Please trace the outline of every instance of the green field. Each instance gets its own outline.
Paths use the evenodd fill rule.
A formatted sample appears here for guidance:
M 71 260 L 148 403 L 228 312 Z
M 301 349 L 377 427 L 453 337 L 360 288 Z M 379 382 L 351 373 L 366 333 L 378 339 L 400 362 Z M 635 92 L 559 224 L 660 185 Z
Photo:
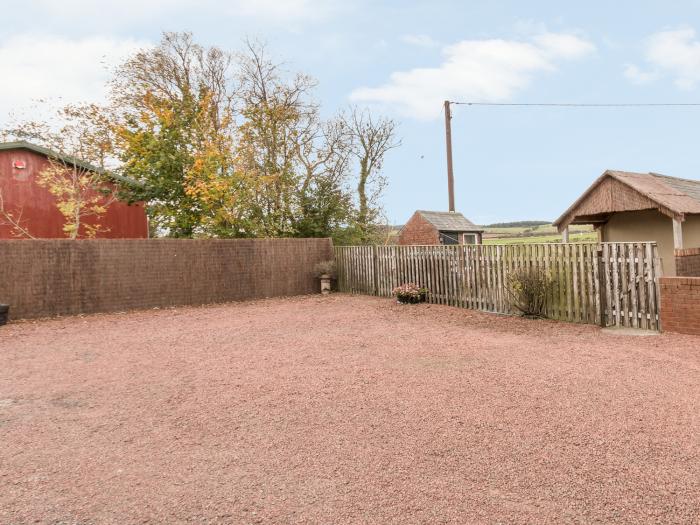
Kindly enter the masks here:
M 500 244 L 554 243 L 561 242 L 561 236 L 552 224 L 542 224 L 544 225 L 503 227 L 482 226 L 485 230 L 483 243 L 487 245 Z M 572 225 L 570 229 L 570 242 L 596 242 L 598 237 L 592 226 L 586 225 Z M 389 231 L 387 235 L 388 244 L 396 244 L 401 226 L 388 226 Z
M 561 236 L 553 225 L 548 224 L 529 227 L 485 227 L 484 244 L 516 244 L 539 243 L 552 243 L 561 242 Z M 570 242 L 595 242 L 597 239 L 597 235 L 592 226 L 584 225 L 578 225 L 570 227 Z

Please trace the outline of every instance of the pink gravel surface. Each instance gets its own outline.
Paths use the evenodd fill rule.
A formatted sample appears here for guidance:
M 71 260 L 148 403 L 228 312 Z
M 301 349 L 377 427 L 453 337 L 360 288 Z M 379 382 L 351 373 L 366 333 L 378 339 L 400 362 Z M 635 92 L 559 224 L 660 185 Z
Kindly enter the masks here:
M 0 328 L 0 523 L 100 524 L 118 523 L 700 523 L 700 337 L 672 335 L 641 337 L 604 334 L 597 327 L 502 317 L 441 306 L 400 306 L 387 299 L 333 295 L 16 323 Z

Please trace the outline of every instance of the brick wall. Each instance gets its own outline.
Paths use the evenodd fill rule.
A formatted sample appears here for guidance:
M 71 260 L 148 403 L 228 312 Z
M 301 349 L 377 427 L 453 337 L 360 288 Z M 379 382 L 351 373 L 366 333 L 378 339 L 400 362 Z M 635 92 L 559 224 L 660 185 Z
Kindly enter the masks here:
M 676 274 L 677 276 L 688 277 L 700 277 L 700 248 L 691 248 L 685 249 L 675 250 Z
M 320 287 L 312 272 L 315 262 L 334 258 L 330 239 L 202 240 L 170 239 L 144 239 L 140 240 L 0 240 L 0 303 L 11 304 L 10 317 L 16 319 L 180 305 L 192 305 L 258 298 L 316 293 Z
M 666 331 L 700 335 L 700 277 L 660 277 L 660 295 L 661 301 L 660 312 L 662 329 Z
M 433 245 L 440 244 L 439 233 L 432 224 L 425 219 L 420 214 L 415 213 L 409 220 L 401 231 L 398 243 L 401 245 Z

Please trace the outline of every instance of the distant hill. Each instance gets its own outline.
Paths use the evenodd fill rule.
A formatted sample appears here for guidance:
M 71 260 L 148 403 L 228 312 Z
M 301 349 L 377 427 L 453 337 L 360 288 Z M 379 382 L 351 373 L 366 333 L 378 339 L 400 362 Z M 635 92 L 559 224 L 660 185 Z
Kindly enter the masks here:
M 546 221 L 527 220 L 510 222 L 498 223 L 482 226 L 485 230 L 483 238 L 484 244 L 517 244 L 540 243 L 559 243 L 562 239 L 562 235 L 553 224 Z M 597 241 L 597 235 L 592 225 L 570 225 L 570 242 L 593 242 Z M 398 240 L 398 234 L 403 225 L 385 225 L 380 228 L 382 235 L 386 236 L 385 240 L 386 244 L 396 244 Z
M 485 226 L 484 244 L 540 243 L 561 242 L 561 233 L 550 223 L 543 221 L 519 221 L 515 222 L 502 223 Z M 594 242 L 598 236 L 591 225 L 573 225 L 569 228 L 571 242 Z
M 534 220 L 530 221 L 520 221 L 510 222 L 496 223 L 482 226 L 485 228 L 525 228 L 541 226 L 547 225 L 551 224 L 550 221 L 541 221 Z

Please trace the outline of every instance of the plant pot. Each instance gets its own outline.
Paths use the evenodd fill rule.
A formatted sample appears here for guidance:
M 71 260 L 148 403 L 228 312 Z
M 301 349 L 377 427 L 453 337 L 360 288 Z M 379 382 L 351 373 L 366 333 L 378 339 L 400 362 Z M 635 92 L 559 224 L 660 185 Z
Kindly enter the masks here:
M 397 301 L 402 304 L 416 304 L 422 302 L 421 297 L 422 296 L 397 296 Z
M 320 276 L 321 293 L 324 295 L 330 294 L 331 290 L 331 276 L 326 274 L 324 274 Z
M 9 316 L 9 305 L 5 304 L 0 304 L 0 326 L 4 325 L 8 322 Z

